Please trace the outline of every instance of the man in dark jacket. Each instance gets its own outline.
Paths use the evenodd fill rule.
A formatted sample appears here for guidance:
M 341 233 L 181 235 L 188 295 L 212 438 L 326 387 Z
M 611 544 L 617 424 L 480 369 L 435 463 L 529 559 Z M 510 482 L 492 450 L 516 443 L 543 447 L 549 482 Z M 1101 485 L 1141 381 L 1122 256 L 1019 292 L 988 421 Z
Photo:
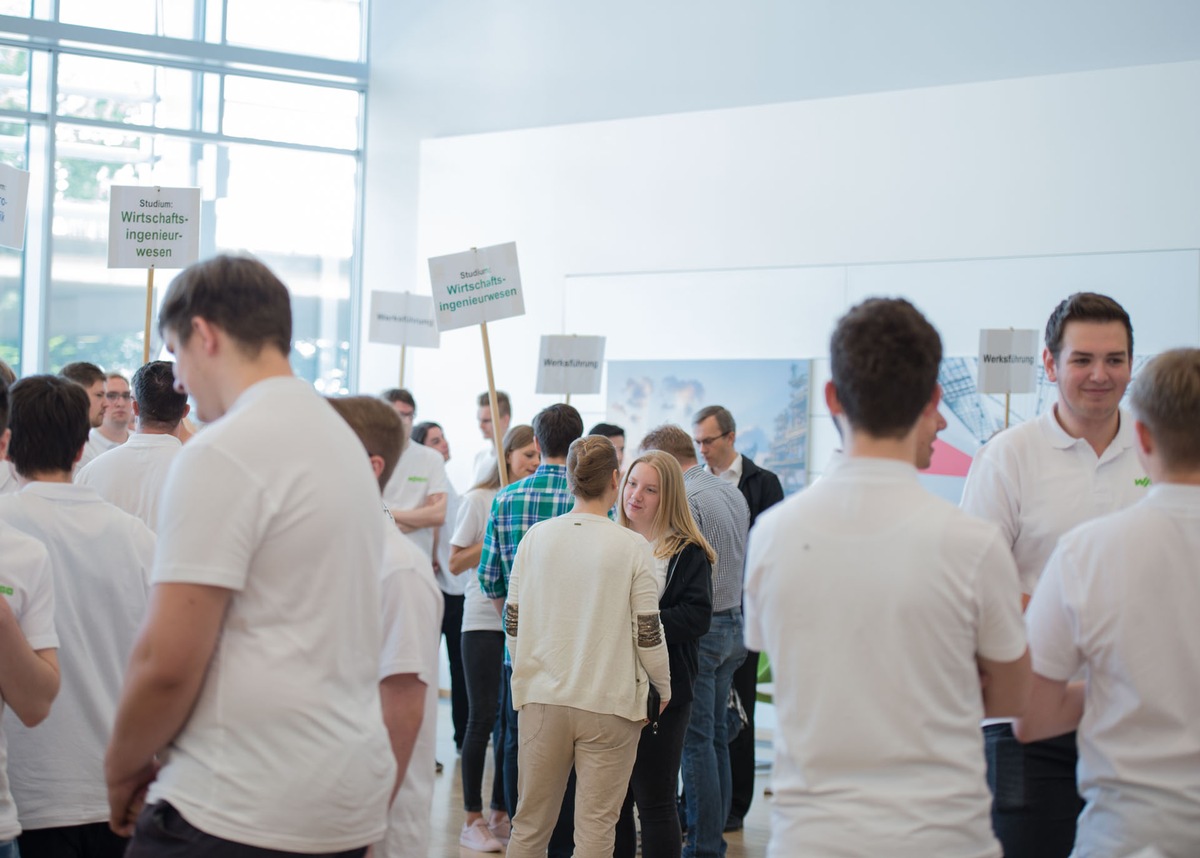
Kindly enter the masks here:
M 750 458 L 736 452 L 736 423 L 731 413 L 725 407 L 714 405 L 702 409 L 693 416 L 693 437 L 709 471 L 714 475 L 736 485 L 749 505 L 751 529 L 760 513 L 782 500 L 785 494 L 776 474 L 755 464 Z M 758 652 L 748 652 L 746 659 L 734 674 L 733 683 L 747 716 L 747 725 L 729 744 L 732 785 L 732 807 L 724 830 L 731 831 L 741 829 L 754 795 L 755 743 L 754 713 L 759 656 Z

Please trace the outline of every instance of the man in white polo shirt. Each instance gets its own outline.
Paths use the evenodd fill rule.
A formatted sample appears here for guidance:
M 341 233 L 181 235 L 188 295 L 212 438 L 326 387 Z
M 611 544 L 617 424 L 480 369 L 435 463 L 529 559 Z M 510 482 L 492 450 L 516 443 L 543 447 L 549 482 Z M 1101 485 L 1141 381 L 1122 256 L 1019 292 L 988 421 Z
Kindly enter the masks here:
M 1048 378 L 1058 386 L 1058 399 L 1052 411 L 999 434 L 980 449 L 968 474 L 961 505 L 966 512 L 998 524 L 1016 560 L 1023 595 L 1028 600 L 1035 590 L 1043 569 L 1060 536 L 1078 524 L 1131 505 L 1145 495 L 1149 480 L 1136 455 L 1133 420 L 1118 407 L 1130 380 L 1133 349 L 1132 325 L 1125 310 L 1109 296 L 1078 292 L 1061 302 L 1047 321 L 1043 360 Z M 1014 740 L 1010 723 L 985 724 L 990 783 L 994 795 L 993 824 L 1007 854 L 1044 858 L 1066 858 L 1071 852 L 1077 817 L 1083 805 L 1075 786 L 1076 745 L 1073 733 L 1024 746 Z
M 426 557 L 432 558 L 435 531 L 444 524 L 446 515 L 448 484 L 443 458 L 436 450 L 411 442 L 410 435 L 416 410 L 415 402 L 407 390 L 398 389 L 387 394 L 406 393 L 407 397 L 390 400 L 400 417 L 405 429 L 405 445 L 395 469 L 384 490 L 384 501 L 400 529 L 422 550 Z
M 34 727 L 46 717 L 59 688 L 59 669 L 56 652 L 58 641 L 55 631 L 52 575 L 47 550 L 40 542 L 0 522 L 0 611 L 0 712 L 10 708 L 25 726 Z M 18 815 L 8 784 L 6 772 L 6 746 L 3 729 L 0 725 L 0 856 L 15 855 L 15 840 L 20 831 Z M 6 441 L 8 421 L 8 380 L 3 372 L 6 366 L 0 361 L 0 440 Z M 0 460 L 0 464 L 7 470 L 7 463 Z
M 106 500 L 140 519 L 152 530 L 156 529 L 159 503 L 170 465 L 183 446 L 174 433 L 189 410 L 186 396 L 175 390 L 172 363 L 164 361 L 154 361 L 139 368 L 132 378 L 132 410 L 137 419 L 136 431 L 126 443 L 81 468 L 76 477 L 76 482 L 93 488 Z
M 173 463 L 160 510 L 151 606 L 130 663 L 106 763 L 111 825 L 134 836 L 127 856 L 272 855 L 287 853 L 358 856 L 383 835 L 395 768 L 382 718 L 377 680 L 381 641 L 379 577 L 383 549 L 378 490 L 359 441 L 323 398 L 290 370 L 292 308 L 287 289 L 263 264 L 249 257 L 220 256 L 188 267 L 172 281 L 160 311 L 160 327 L 182 391 L 190 394 L 207 429 L 190 440 Z
M 1079 782 L 1088 803 L 1079 820 L 1075 849 L 1080 856 L 1119 858 L 1152 847 L 1168 858 L 1200 856 L 1200 666 L 1200 574 L 1200 349 L 1177 349 L 1158 356 L 1140 372 L 1131 392 L 1137 450 L 1154 484 L 1145 498 L 1130 508 L 1081 525 L 1060 539 L 1030 604 L 1027 617 L 1035 671 L 1034 694 L 1027 715 L 1016 723 L 1022 740 L 1054 736 L 1078 728 L 1080 755 Z M 1069 682 L 1084 667 L 1085 682 Z
M 17 493 L 0 498 L 0 520 L 43 542 L 49 553 L 55 593 L 55 623 L 60 642 L 61 692 L 48 718 L 32 731 L 6 714 L 9 780 L 23 831 L 18 844 L 25 855 L 121 856 L 127 842 L 109 830 L 103 761 L 126 665 L 145 610 L 155 538 L 142 522 L 102 500 L 92 489 L 71 483 L 72 472 L 88 434 L 88 398 L 82 386 L 56 376 L 31 376 L 16 383 L 11 390 L 11 459 L 23 488 Z
M 761 514 L 750 540 L 745 583 L 746 645 L 767 652 L 774 669 L 777 722 L 770 858 L 806 855 L 972 856 L 998 858 L 1002 852 L 992 833 L 979 719 L 986 714 L 1021 714 L 1031 681 L 1014 564 L 996 526 L 971 518 L 921 488 L 914 464 L 938 427 L 940 337 L 924 317 L 906 300 L 871 299 L 851 309 L 838 323 L 831 341 L 831 379 L 825 397 L 845 439 L 845 458 L 813 486 Z

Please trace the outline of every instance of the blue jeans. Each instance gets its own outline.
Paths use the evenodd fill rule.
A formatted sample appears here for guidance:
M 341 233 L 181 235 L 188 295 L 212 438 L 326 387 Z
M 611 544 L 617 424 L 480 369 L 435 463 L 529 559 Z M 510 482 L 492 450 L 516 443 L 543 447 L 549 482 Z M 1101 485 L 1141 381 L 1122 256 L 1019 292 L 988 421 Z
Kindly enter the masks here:
M 11 841 L 0 842 L 0 858 L 21 858 L 16 840 L 9 840 Z
M 687 843 L 683 853 L 686 858 L 721 858 L 726 852 L 723 829 L 730 810 L 732 791 L 725 712 L 734 672 L 745 659 L 746 652 L 743 641 L 743 626 L 740 608 L 733 608 L 713 615 L 709 631 L 699 639 L 699 661 L 690 718 L 684 740 L 682 763 L 682 775 L 686 799 Z

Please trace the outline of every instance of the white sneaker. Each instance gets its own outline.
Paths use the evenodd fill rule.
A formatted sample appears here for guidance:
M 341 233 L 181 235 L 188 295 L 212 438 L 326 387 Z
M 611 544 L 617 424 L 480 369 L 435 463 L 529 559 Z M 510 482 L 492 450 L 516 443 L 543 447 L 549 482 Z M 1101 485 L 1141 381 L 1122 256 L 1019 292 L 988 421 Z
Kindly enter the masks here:
M 507 845 L 511 837 L 511 822 L 507 817 L 498 823 L 488 825 L 489 830 L 494 837 L 503 844 Z
M 464 824 L 460 836 L 460 845 L 472 851 L 487 853 L 504 851 L 504 847 L 491 833 L 484 819 L 478 819 L 470 825 Z

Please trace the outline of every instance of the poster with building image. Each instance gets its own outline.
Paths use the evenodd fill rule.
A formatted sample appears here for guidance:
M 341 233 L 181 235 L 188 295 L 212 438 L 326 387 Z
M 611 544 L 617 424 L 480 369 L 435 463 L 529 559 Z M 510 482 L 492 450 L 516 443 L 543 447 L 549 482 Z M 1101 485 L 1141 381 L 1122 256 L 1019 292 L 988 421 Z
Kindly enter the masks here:
M 805 487 L 808 469 L 811 361 L 804 359 L 786 360 L 608 361 L 606 419 L 626 429 L 626 450 L 634 452 L 647 431 L 664 423 L 676 423 L 691 435 L 693 413 L 708 405 L 722 405 L 732 413 L 737 425 L 736 447 L 739 452 L 778 475 L 788 495 Z

